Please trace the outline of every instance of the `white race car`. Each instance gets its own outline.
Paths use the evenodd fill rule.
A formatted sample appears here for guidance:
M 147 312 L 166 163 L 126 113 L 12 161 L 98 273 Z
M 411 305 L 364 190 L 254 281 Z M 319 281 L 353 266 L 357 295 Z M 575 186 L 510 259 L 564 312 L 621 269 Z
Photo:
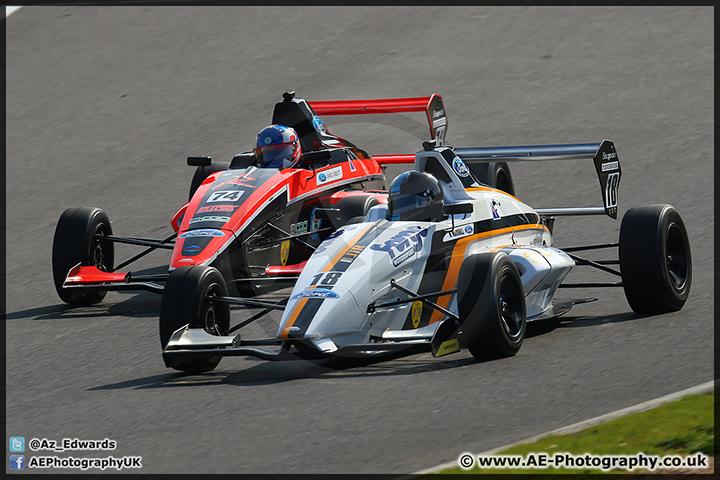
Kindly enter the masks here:
M 554 296 L 560 287 L 622 287 L 634 312 L 666 312 L 680 310 L 688 297 L 692 274 L 690 244 L 682 218 L 670 204 L 630 208 L 622 219 L 619 242 L 560 250 L 553 246 L 552 231 L 556 216 L 605 214 L 617 218 L 617 196 L 621 170 L 614 143 L 606 139 L 602 143 L 514 147 L 474 148 L 438 147 L 427 141 L 415 156 L 413 168 L 393 179 L 386 204 L 374 205 L 361 222 L 343 226 L 318 246 L 304 267 L 289 297 L 275 303 L 228 296 L 222 275 L 210 266 L 181 267 L 171 272 L 163 296 L 160 319 L 160 332 L 173 332 L 162 353 L 167 367 L 194 372 L 213 370 L 223 356 L 251 355 L 269 360 L 306 359 L 334 356 L 354 357 L 385 354 L 409 348 L 431 351 L 435 357 L 467 348 L 474 357 L 493 358 L 516 355 L 523 341 L 527 322 L 556 317 L 569 311 L 574 304 L 597 300 L 593 298 L 559 301 Z M 508 193 L 480 184 L 468 164 L 552 159 L 592 159 L 601 183 L 603 206 L 533 209 Z M 273 308 L 284 311 L 275 338 L 245 339 L 236 331 Z M 621 281 L 567 285 L 561 282 L 575 265 L 589 265 L 616 277 Z M 594 262 L 575 255 L 577 251 L 618 247 L 618 261 Z M 230 329 L 230 303 L 260 308 L 260 313 Z M 335 212 L 327 208 L 319 213 L 331 218 Z

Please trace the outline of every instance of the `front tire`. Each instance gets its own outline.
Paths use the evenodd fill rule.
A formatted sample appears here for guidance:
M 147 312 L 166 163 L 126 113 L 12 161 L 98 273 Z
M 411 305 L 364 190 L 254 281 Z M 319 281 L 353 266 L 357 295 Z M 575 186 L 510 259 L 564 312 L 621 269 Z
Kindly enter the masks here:
M 56 227 L 53 241 L 52 254 L 52 268 L 55 287 L 59 297 L 63 302 L 75 305 L 89 305 L 101 302 L 106 295 L 107 291 L 84 291 L 80 289 L 62 289 L 63 284 L 70 269 L 79 264 L 83 266 L 94 266 L 103 271 L 112 272 L 114 259 L 114 245 L 112 241 L 102 239 L 103 236 L 112 235 L 112 228 L 107 214 L 99 208 L 77 207 L 66 209 L 61 216 Z
M 211 301 L 213 296 L 227 296 L 227 287 L 222 275 L 217 269 L 207 266 L 182 266 L 171 272 L 162 295 L 159 328 L 161 345 L 164 349 L 174 331 L 186 325 L 192 328 L 202 328 L 209 334 L 222 336 L 228 333 L 230 321 L 230 308 L 228 303 Z M 210 371 L 219 364 L 221 356 L 207 358 L 174 358 L 170 361 L 166 360 L 166 365 L 177 370 L 196 373 Z
M 630 208 L 624 215 L 620 229 L 619 250 L 619 259 L 623 285 L 627 301 L 635 313 L 662 313 L 680 310 L 684 305 L 689 294 L 692 277 L 691 251 L 687 232 L 680 214 L 670 205 L 661 204 Z
M 523 287 L 517 267 L 507 254 L 499 252 L 493 253 L 472 255 L 463 261 L 458 277 L 458 308 L 464 345 L 475 358 L 499 358 L 513 356 L 518 352 L 523 342 L 526 330 L 526 307 Z

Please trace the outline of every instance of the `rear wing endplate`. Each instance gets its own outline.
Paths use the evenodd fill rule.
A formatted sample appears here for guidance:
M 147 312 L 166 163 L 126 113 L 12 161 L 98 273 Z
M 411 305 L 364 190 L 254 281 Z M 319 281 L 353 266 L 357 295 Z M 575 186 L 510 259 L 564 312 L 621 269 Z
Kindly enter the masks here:
M 347 115 L 425 112 L 429 123 L 431 138 L 435 140 L 438 146 L 443 146 L 447 129 L 447 120 L 441 95 L 433 94 L 428 97 L 421 97 L 386 99 L 362 100 L 320 101 L 308 102 L 317 115 Z
M 454 153 L 468 164 L 490 162 L 538 161 L 592 159 L 599 179 L 603 201 L 603 207 L 537 209 L 538 213 L 546 215 L 578 215 L 603 213 L 615 219 L 617 218 L 618 198 L 618 191 L 621 174 L 621 169 L 614 143 L 606 139 L 599 143 L 505 147 L 455 148 Z

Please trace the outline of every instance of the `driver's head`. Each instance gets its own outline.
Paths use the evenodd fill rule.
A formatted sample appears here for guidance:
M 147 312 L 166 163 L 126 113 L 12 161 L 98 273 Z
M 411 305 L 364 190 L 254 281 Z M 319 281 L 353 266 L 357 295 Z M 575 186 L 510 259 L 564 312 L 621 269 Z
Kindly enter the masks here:
M 389 220 L 416 221 L 430 221 L 435 222 L 440 221 L 445 217 L 442 213 L 443 201 L 443 190 L 435 177 L 426 172 L 411 170 L 398 175 L 391 183 L 388 202 Z
M 272 125 L 262 129 L 258 134 L 256 139 L 254 151 L 258 167 L 263 168 L 276 168 L 281 169 L 290 167 L 297 163 L 301 156 L 301 148 L 299 138 L 297 134 L 293 128 L 280 125 Z

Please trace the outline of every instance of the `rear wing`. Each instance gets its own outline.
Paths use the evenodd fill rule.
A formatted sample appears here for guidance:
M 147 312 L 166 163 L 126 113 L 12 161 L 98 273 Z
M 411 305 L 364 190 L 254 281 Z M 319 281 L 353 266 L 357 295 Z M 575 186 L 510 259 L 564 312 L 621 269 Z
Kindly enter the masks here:
M 317 101 L 307 102 L 317 115 L 350 115 L 425 112 L 429 123 L 431 138 L 435 140 L 438 146 L 443 146 L 447 129 L 447 120 L 441 95 L 433 94 L 428 97 L 421 97 L 386 99 L 366 100 Z
M 618 198 L 618 191 L 621 175 L 621 169 L 614 143 L 606 139 L 599 143 L 507 147 L 455 148 L 454 153 L 468 164 L 490 162 L 499 162 L 532 161 L 592 159 L 599 179 L 603 201 L 603 207 L 582 207 L 535 209 L 540 215 L 576 215 L 605 214 L 615 219 L 617 218 Z

